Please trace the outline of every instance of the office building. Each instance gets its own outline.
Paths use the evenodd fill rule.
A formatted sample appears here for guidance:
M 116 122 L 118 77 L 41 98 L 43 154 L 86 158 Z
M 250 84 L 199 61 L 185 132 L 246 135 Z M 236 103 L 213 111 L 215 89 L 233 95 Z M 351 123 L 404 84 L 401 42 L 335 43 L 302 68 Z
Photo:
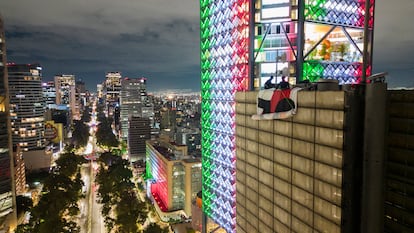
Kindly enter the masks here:
M 150 196 L 154 199 L 157 204 L 157 207 L 163 212 L 168 212 L 180 210 L 183 210 L 187 218 L 191 216 L 192 201 L 196 198 L 197 194 L 201 189 L 201 164 L 199 159 L 186 158 L 187 154 L 187 147 L 183 145 L 178 145 L 163 141 L 157 140 L 147 141 L 147 168 L 146 173 L 148 191 L 150 191 Z
M 121 81 L 122 77 L 120 72 L 107 72 L 104 84 L 104 92 L 106 108 L 107 115 L 113 118 L 114 120 L 115 130 L 119 132 L 120 124 L 120 113 L 119 108 L 120 102 L 119 102 L 121 87 Z
M 23 158 L 23 154 L 19 146 L 15 146 L 13 149 L 14 163 L 15 184 L 16 195 L 21 195 L 25 194 L 26 190 L 26 183 L 25 164 Z
M 256 92 L 236 93 L 236 115 L 237 193 L 237 232 L 290 232 L 299 230 L 303 232 L 313 231 L 344 232 L 410 232 L 414 225 L 413 218 L 412 198 L 414 177 L 412 171 L 414 164 L 411 158 L 414 150 L 413 127 L 412 118 L 414 114 L 410 106 L 414 103 L 414 92 L 407 90 L 387 90 L 385 85 L 373 83 L 366 86 L 365 97 L 358 93 L 358 89 L 342 91 L 316 92 L 305 91 L 298 93 L 298 105 L 297 114 L 291 119 L 279 120 L 255 121 L 250 118 L 256 111 Z
M 170 129 L 171 131 L 175 131 L 177 127 L 177 111 L 173 109 L 164 107 L 164 108 L 161 109 L 160 114 L 160 128 L 163 129 Z
M 254 121 L 251 116 L 256 113 L 257 92 L 237 92 L 236 97 L 236 155 L 237 159 L 236 174 L 237 232 L 358 232 L 361 226 L 362 191 L 362 164 L 363 126 L 363 109 L 360 103 L 363 96 L 357 92 L 331 91 L 327 92 L 317 91 L 300 91 L 297 102 L 298 107 L 297 114 L 290 119 Z
M 69 75 L 64 74 L 60 75 L 56 75 L 54 78 L 56 93 L 56 104 L 60 106 L 65 107 L 70 110 L 71 115 L 70 116 L 70 122 L 71 122 L 75 119 L 80 119 L 80 115 L 78 105 L 76 101 L 76 94 L 75 75 Z
M 176 142 L 179 144 L 187 145 L 188 149 L 188 154 L 193 155 L 200 155 L 201 147 L 201 133 L 199 128 L 178 128 L 176 135 Z
M 295 1 L 282 0 L 250 1 L 245 0 L 219 1 L 200 1 L 201 57 L 202 132 L 203 188 L 203 212 L 228 232 L 235 232 L 236 226 L 235 176 L 236 162 L 234 138 L 235 129 L 234 92 L 261 88 L 268 77 L 275 76 L 278 82 L 285 75 L 291 83 L 300 82 L 306 80 L 315 81 L 319 78 L 332 78 L 338 80 L 340 84 L 358 82 L 371 72 L 371 60 L 374 2 L 338 0 L 329 0 L 321 2 L 316 0 L 306 1 L 301 0 Z M 370 16 L 365 20 L 365 9 L 369 9 Z M 367 31 L 364 36 L 364 25 Z M 361 52 L 366 51 L 366 56 Z
M 87 91 L 85 86 L 85 82 L 81 81 L 83 80 L 77 80 L 75 84 L 75 89 L 76 97 L 75 95 L 76 103 L 75 107 L 77 108 L 77 112 L 83 112 L 82 109 L 86 106 L 87 100 Z
M 384 211 L 384 232 L 394 233 L 403 232 L 411 232 L 414 228 L 414 208 L 413 204 L 414 188 L 414 125 L 413 121 L 414 117 L 414 90 L 389 90 L 387 97 L 387 120 L 388 130 L 385 136 L 386 139 L 385 148 L 387 152 L 386 174 L 384 182 L 385 186 Z M 379 149 L 385 149 L 379 145 Z
M 42 78 L 41 74 L 42 68 L 39 64 L 8 64 L 8 68 L 10 103 L 10 113 L 11 119 L 13 144 L 21 147 L 22 151 L 37 150 L 41 150 L 45 148 L 44 127 L 44 115 L 45 111 L 44 106 L 44 102 L 41 79 Z
M 129 159 L 133 162 L 139 160 L 145 160 L 146 152 L 146 140 L 149 140 L 151 137 L 151 129 L 150 122 L 149 118 L 144 118 L 136 116 L 129 117 L 128 130 L 129 134 L 127 140 Z
M 6 51 L 4 30 L 2 18 L 0 16 L 0 231 L 4 231 L 9 229 L 9 227 L 16 223 L 16 212 L 14 209 L 16 205 L 15 201 L 14 186 L 14 171 L 12 143 L 11 132 L 11 124 L 9 116 L 9 87 L 7 69 Z
M 57 108 L 56 101 L 56 90 L 55 85 L 53 81 L 49 81 L 51 82 L 43 82 L 42 84 L 42 88 L 45 105 L 46 109 L 55 109 Z
M 121 137 L 125 142 L 128 138 L 128 129 L 129 127 L 128 122 L 131 117 L 140 117 L 147 118 L 153 121 L 153 107 L 149 102 L 146 90 L 146 78 L 122 78 L 120 97 L 120 113 L 121 133 Z
M 98 99 L 103 98 L 103 84 L 97 84 L 97 97 L 100 98 Z

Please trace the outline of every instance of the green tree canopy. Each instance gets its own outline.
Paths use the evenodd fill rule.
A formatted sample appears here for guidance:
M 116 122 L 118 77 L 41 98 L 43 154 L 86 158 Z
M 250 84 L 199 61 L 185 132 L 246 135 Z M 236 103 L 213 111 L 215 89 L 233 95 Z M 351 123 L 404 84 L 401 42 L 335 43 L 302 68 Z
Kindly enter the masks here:
M 72 142 L 77 148 L 86 146 L 88 142 L 90 134 L 89 133 L 89 126 L 87 125 L 83 122 L 78 120 L 74 120 L 73 127 L 72 138 Z
M 97 141 L 97 144 L 108 147 L 115 147 L 119 145 L 119 142 L 113 133 L 111 126 L 111 122 L 104 116 L 100 115 L 99 117 L 98 115 L 98 121 L 100 122 L 97 127 L 96 137 Z
M 169 232 L 168 229 L 164 228 L 164 229 L 162 228 L 158 225 L 154 223 L 151 223 L 144 231 L 144 233 L 167 233 Z
M 33 203 L 31 198 L 25 196 L 20 195 L 16 196 L 17 213 L 19 214 L 26 211 L 31 210 L 29 209 L 33 207 Z

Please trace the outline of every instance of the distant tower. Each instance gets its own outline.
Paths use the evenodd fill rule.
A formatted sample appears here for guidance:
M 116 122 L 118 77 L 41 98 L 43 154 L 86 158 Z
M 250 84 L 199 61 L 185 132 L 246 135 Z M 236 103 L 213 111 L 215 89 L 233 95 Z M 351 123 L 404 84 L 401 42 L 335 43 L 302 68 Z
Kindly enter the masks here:
M 306 80 L 315 81 L 321 78 L 329 78 L 338 80 L 340 84 L 361 82 L 371 72 L 374 1 L 340 0 L 264 0 L 260 1 L 246 0 L 230 0 L 226 1 L 200 0 L 201 56 L 202 138 L 203 188 L 203 212 L 228 232 L 235 232 L 236 224 L 236 204 L 235 199 L 236 191 L 235 120 L 236 122 L 234 96 L 237 91 L 263 88 L 264 81 L 274 74 L 279 82 L 282 76 L 287 76 L 292 83 Z M 370 17 L 365 17 L 366 12 L 370 12 Z
M 128 147 L 129 157 L 132 162 L 139 160 L 145 160 L 146 150 L 146 140 L 149 140 L 151 137 L 151 133 L 150 118 L 144 118 L 136 116 L 131 116 L 129 118 L 128 129 L 127 127 L 128 133 Z
M 55 85 L 53 81 L 49 81 L 51 82 L 46 82 L 42 83 L 42 87 L 43 95 L 45 103 L 45 107 L 48 109 L 55 109 L 56 107 L 56 90 Z
M 57 75 L 54 77 L 56 93 L 56 103 L 59 105 L 64 105 L 70 109 L 71 115 L 71 122 L 75 119 L 79 119 L 79 110 L 76 103 L 76 96 L 75 79 L 75 75 L 69 75 L 64 74 L 60 75 Z
M 121 133 L 121 137 L 125 142 L 128 138 L 128 123 L 130 118 L 134 116 L 137 117 L 149 118 L 152 123 L 153 119 L 153 110 L 152 106 L 149 102 L 146 90 L 146 78 L 124 78 L 121 83 L 120 102 L 120 113 Z
M 12 144 L 11 135 L 11 124 L 9 114 L 9 92 L 8 77 L 6 65 L 7 62 L 6 57 L 6 53 L 5 38 L 2 18 L 0 16 L 0 232 L 3 226 L 12 226 L 17 223 L 16 211 L 12 211 L 16 205 L 14 187 L 14 169 Z M 3 221 L 9 218 L 4 218 L 5 216 L 10 217 L 12 222 Z
M 119 129 L 119 114 L 117 117 L 115 114 L 115 109 L 120 107 L 119 106 L 119 100 L 121 88 L 121 78 L 122 80 L 121 72 L 107 72 L 105 81 L 104 86 L 104 90 L 106 102 L 106 108 L 108 116 L 110 116 L 114 118 L 115 124 L 116 129 Z
M 86 104 L 87 98 L 87 92 L 85 84 L 86 83 L 81 80 L 77 81 L 76 81 L 75 85 L 76 93 L 76 106 L 78 109 L 79 114 L 81 113 L 80 109 L 83 109 Z
M 8 68 L 10 93 L 10 111 L 12 127 L 13 144 L 20 146 L 23 152 L 26 151 L 42 149 L 45 147 L 44 128 L 44 115 L 45 111 L 41 80 L 41 75 L 42 67 L 38 64 L 8 64 Z

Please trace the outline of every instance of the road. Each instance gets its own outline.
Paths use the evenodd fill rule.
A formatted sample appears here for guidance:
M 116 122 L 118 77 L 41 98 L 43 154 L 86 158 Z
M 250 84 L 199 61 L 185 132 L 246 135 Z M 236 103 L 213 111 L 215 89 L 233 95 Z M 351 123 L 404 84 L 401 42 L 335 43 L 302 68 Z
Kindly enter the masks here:
M 90 233 L 105 233 L 105 229 L 104 220 L 101 214 L 101 205 L 97 201 L 97 189 L 95 185 L 95 179 L 98 165 L 95 161 L 96 142 L 95 134 L 96 130 L 96 116 L 95 111 L 96 105 L 94 105 L 92 118 L 90 124 L 91 129 L 90 132 L 91 136 L 89 137 L 88 144 L 84 153 L 85 158 L 89 159 L 89 163 L 82 166 L 81 171 L 82 179 L 84 183 L 83 191 L 85 194 L 85 199 L 83 199 L 80 205 L 81 215 L 81 219 L 79 223 L 81 226 L 81 232 Z
M 81 167 L 81 173 L 84 186 L 83 190 L 86 197 L 80 201 L 80 209 L 81 213 L 79 221 L 79 225 L 81 226 L 81 232 L 90 233 L 105 233 L 105 229 L 104 222 L 103 218 L 101 214 L 101 205 L 97 201 L 97 192 L 96 187 L 93 181 L 96 174 L 95 168 L 97 167 L 96 162 L 89 162 L 89 163 Z
M 91 185 L 91 193 L 90 197 L 91 201 L 90 200 L 91 206 L 90 210 L 91 224 L 90 222 L 91 228 L 91 233 L 105 233 L 105 229 L 104 220 L 101 214 L 101 206 L 102 205 L 97 202 L 97 189 L 94 183 L 94 181 Z M 95 179 L 97 163 L 96 162 L 92 161 L 92 165 L 91 172 L 92 175 Z

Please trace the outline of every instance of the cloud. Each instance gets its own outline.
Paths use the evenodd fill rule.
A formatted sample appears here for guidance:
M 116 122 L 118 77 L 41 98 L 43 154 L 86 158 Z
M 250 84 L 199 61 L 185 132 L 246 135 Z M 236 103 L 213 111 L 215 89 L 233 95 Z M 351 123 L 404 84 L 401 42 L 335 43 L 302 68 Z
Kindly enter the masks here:
M 120 0 L 73 0 L 69 1 L 57 0 L 38 0 L 34 1 L 18 0 L 2 1 L 0 5 L 5 22 L 7 42 L 8 58 L 18 63 L 28 63 L 39 62 L 44 68 L 44 76 L 47 80 L 59 73 L 71 73 L 89 77 L 82 79 L 92 86 L 103 80 L 106 71 L 118 70 L 131 77 L 149 76 L 149 87 L 151 78 L 161 84 L 168 83 L 172 78 L 177 80 L 169 83 L 172 87 L 177 89 L 183 84 L 196 90 L 199 90 L 199 7 L 197 1 L 181 0 Z M 152 87 L 157 88 L 156 82 Z
M 5 22 L 7 41 L 8 59 L 18 63 L 41 63 L 44 68 L 44 78 L 49 79 L 58 73 L 73 73 L 84 79 L 91 88 L 103 80 L 106 71 L 121 71 L 125 76 L 134 77 L 147 76 L 149 86 L 156 88 L 170 87 L 176 89 L 185 86 L 200 90 L 199 2 L 191 0 L 115 0 L 38 0 L 34 1 L 22 0 L 0 1 L 0 10 Z M 414 6 L 414 0 L 376 0 L 374 52 L 374 72 L 389 71 L 396 85 L 410 82 L 414 59 L 412 59 L 414 39 L 414 25 L 412 21 Z

